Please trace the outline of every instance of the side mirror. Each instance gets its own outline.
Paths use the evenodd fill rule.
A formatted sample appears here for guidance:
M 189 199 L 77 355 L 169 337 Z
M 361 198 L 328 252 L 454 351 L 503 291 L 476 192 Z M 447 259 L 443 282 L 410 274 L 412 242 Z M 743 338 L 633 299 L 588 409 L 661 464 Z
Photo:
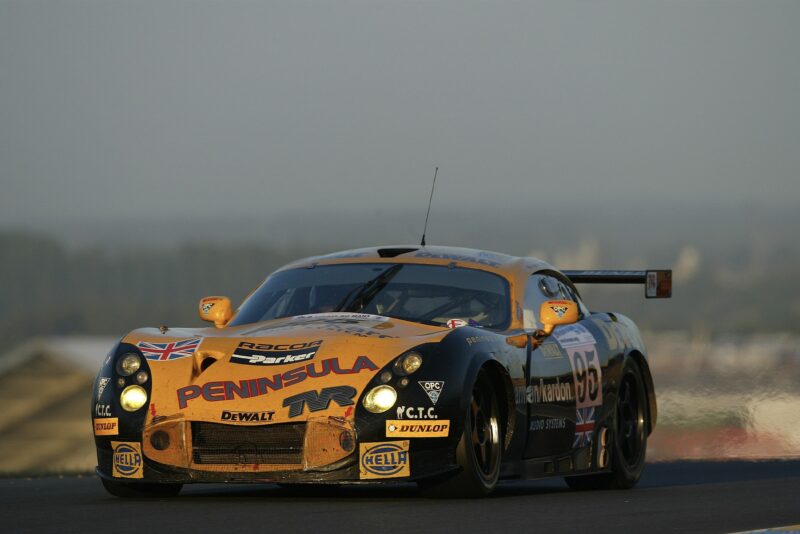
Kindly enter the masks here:
M 576 302 L 568 300 L 550 300 L 542 303 L 540 307 L 539 319 L 543 327 L 543 332 L 546 336 L 551 334 L 555 326 L 575 323 L 578 319 L 578 306 Z
M 213 322 L 217 328 L 221 328 L 225 326 L 233 315 L 231 302 L 228 297 L 216 296 L 209 296 L 201 299 L 199 305 L 198 311 L 201 319 L 205 321 Z

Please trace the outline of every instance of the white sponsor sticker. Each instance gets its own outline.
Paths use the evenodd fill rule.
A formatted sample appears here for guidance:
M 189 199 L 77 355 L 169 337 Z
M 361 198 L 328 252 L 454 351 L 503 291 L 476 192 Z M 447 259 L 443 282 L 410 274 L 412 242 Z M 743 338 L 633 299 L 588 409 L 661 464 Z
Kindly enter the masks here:
M 434 407 L 421 407 L 399 406 L 396 409 L 396 415 L 397 419 L 438 419 L 438 417 L 434 410 Z
M 577 346 L 594 345 L 596 342 L 591 332 L 582 325 L 577 323 L 569 325 L 563 325 L 556 328 L 553 335 L 563 348 L 567 348 Z
M 110 381 L 110 378 L 104 377 L 100 377 L 98 380 L 97 398 L 98 400 L 101 398 L 104 391 L 107 385 Z
M 389 320 L 391 318 L 383 316 L 370 314 L 364 314 L 345 312 L 328 312 L 324 313 L 310 314 L 294 316 L 293 320 L 302 320 L 315 319 L 330 320 L 345 319 L 363 321 L 384 322 Z
M 653 298 L 657 296 L 657 287 L 658 283 L 657 278 L 657 272 L 653 271 L 647 271 L 646 276 L 646 297 Z
M 444 385 L 444 381 L 418 381 L 419 385 L 421 386 L 428 396 L 433 404 L 435 405 L 443 389 Z

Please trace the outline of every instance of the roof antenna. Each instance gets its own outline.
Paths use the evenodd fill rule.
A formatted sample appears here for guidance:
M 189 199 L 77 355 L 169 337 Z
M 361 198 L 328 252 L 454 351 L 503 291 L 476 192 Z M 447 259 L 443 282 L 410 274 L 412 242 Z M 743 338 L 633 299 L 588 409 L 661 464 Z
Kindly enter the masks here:
M 438 165 L 435 170 L 431 192 L 429 200 L 429 203 L 424 226 L 423 235 L 421 241 L 421 246 L 426 246 L 425 236 L 427 228 L 428 220 L 430 212 L 433 194 L 434 194 L 436 178 L 438 173 Z

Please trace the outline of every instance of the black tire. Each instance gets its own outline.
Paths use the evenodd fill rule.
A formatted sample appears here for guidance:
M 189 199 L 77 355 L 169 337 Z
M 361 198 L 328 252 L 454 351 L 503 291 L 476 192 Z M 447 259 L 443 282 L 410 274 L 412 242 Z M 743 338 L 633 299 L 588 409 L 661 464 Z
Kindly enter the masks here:
M 420 489 L 427 495 L 438 497 L 461 497 L 472 498 L 485 496 L 493 491 L 499 478 L 502 454 L 502 438 L 499 406 L 494 386 L 486 372 L 480 371 L 473 387 L 469 406 L 465 415 L 464 431 L 456 450 L 456 460 L 461 468 L 459 473 L 447 479 L 428 480 L 419 482 Z
M 578 490 L 616 489 L 631 489 L 639 480 L 644 468 L 647 444 L 648 413 L 647 402 L 647 394 L 639 366 L 634 360 L 629 358 L 625 362 L 620 380 L 613 431 L 611 438 L 611 471 L 606 473 L 579 476 L 565 477 L 565 481 L 570 488 Z
M 127 483 L 109 480 L 101 478 L 102 483 L 107 492 L 114 496 L 124 498 L 160 498 L 173 497 L 178 495 L 182 488 L 183 484 L 166 484 L 144 483 Z

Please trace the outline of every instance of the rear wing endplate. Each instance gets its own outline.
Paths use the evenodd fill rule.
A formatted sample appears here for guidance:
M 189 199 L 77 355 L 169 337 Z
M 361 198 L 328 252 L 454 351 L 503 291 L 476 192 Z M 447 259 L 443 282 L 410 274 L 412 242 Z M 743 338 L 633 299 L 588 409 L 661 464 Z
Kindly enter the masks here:
M 611 270 L 573 270 L 563 272 L 573 283 L 606 284 L 643 284 L 645 288 L 645 298 L 670 298 L 672 293 L 672 270 L 664 270 L 629 271 Z

